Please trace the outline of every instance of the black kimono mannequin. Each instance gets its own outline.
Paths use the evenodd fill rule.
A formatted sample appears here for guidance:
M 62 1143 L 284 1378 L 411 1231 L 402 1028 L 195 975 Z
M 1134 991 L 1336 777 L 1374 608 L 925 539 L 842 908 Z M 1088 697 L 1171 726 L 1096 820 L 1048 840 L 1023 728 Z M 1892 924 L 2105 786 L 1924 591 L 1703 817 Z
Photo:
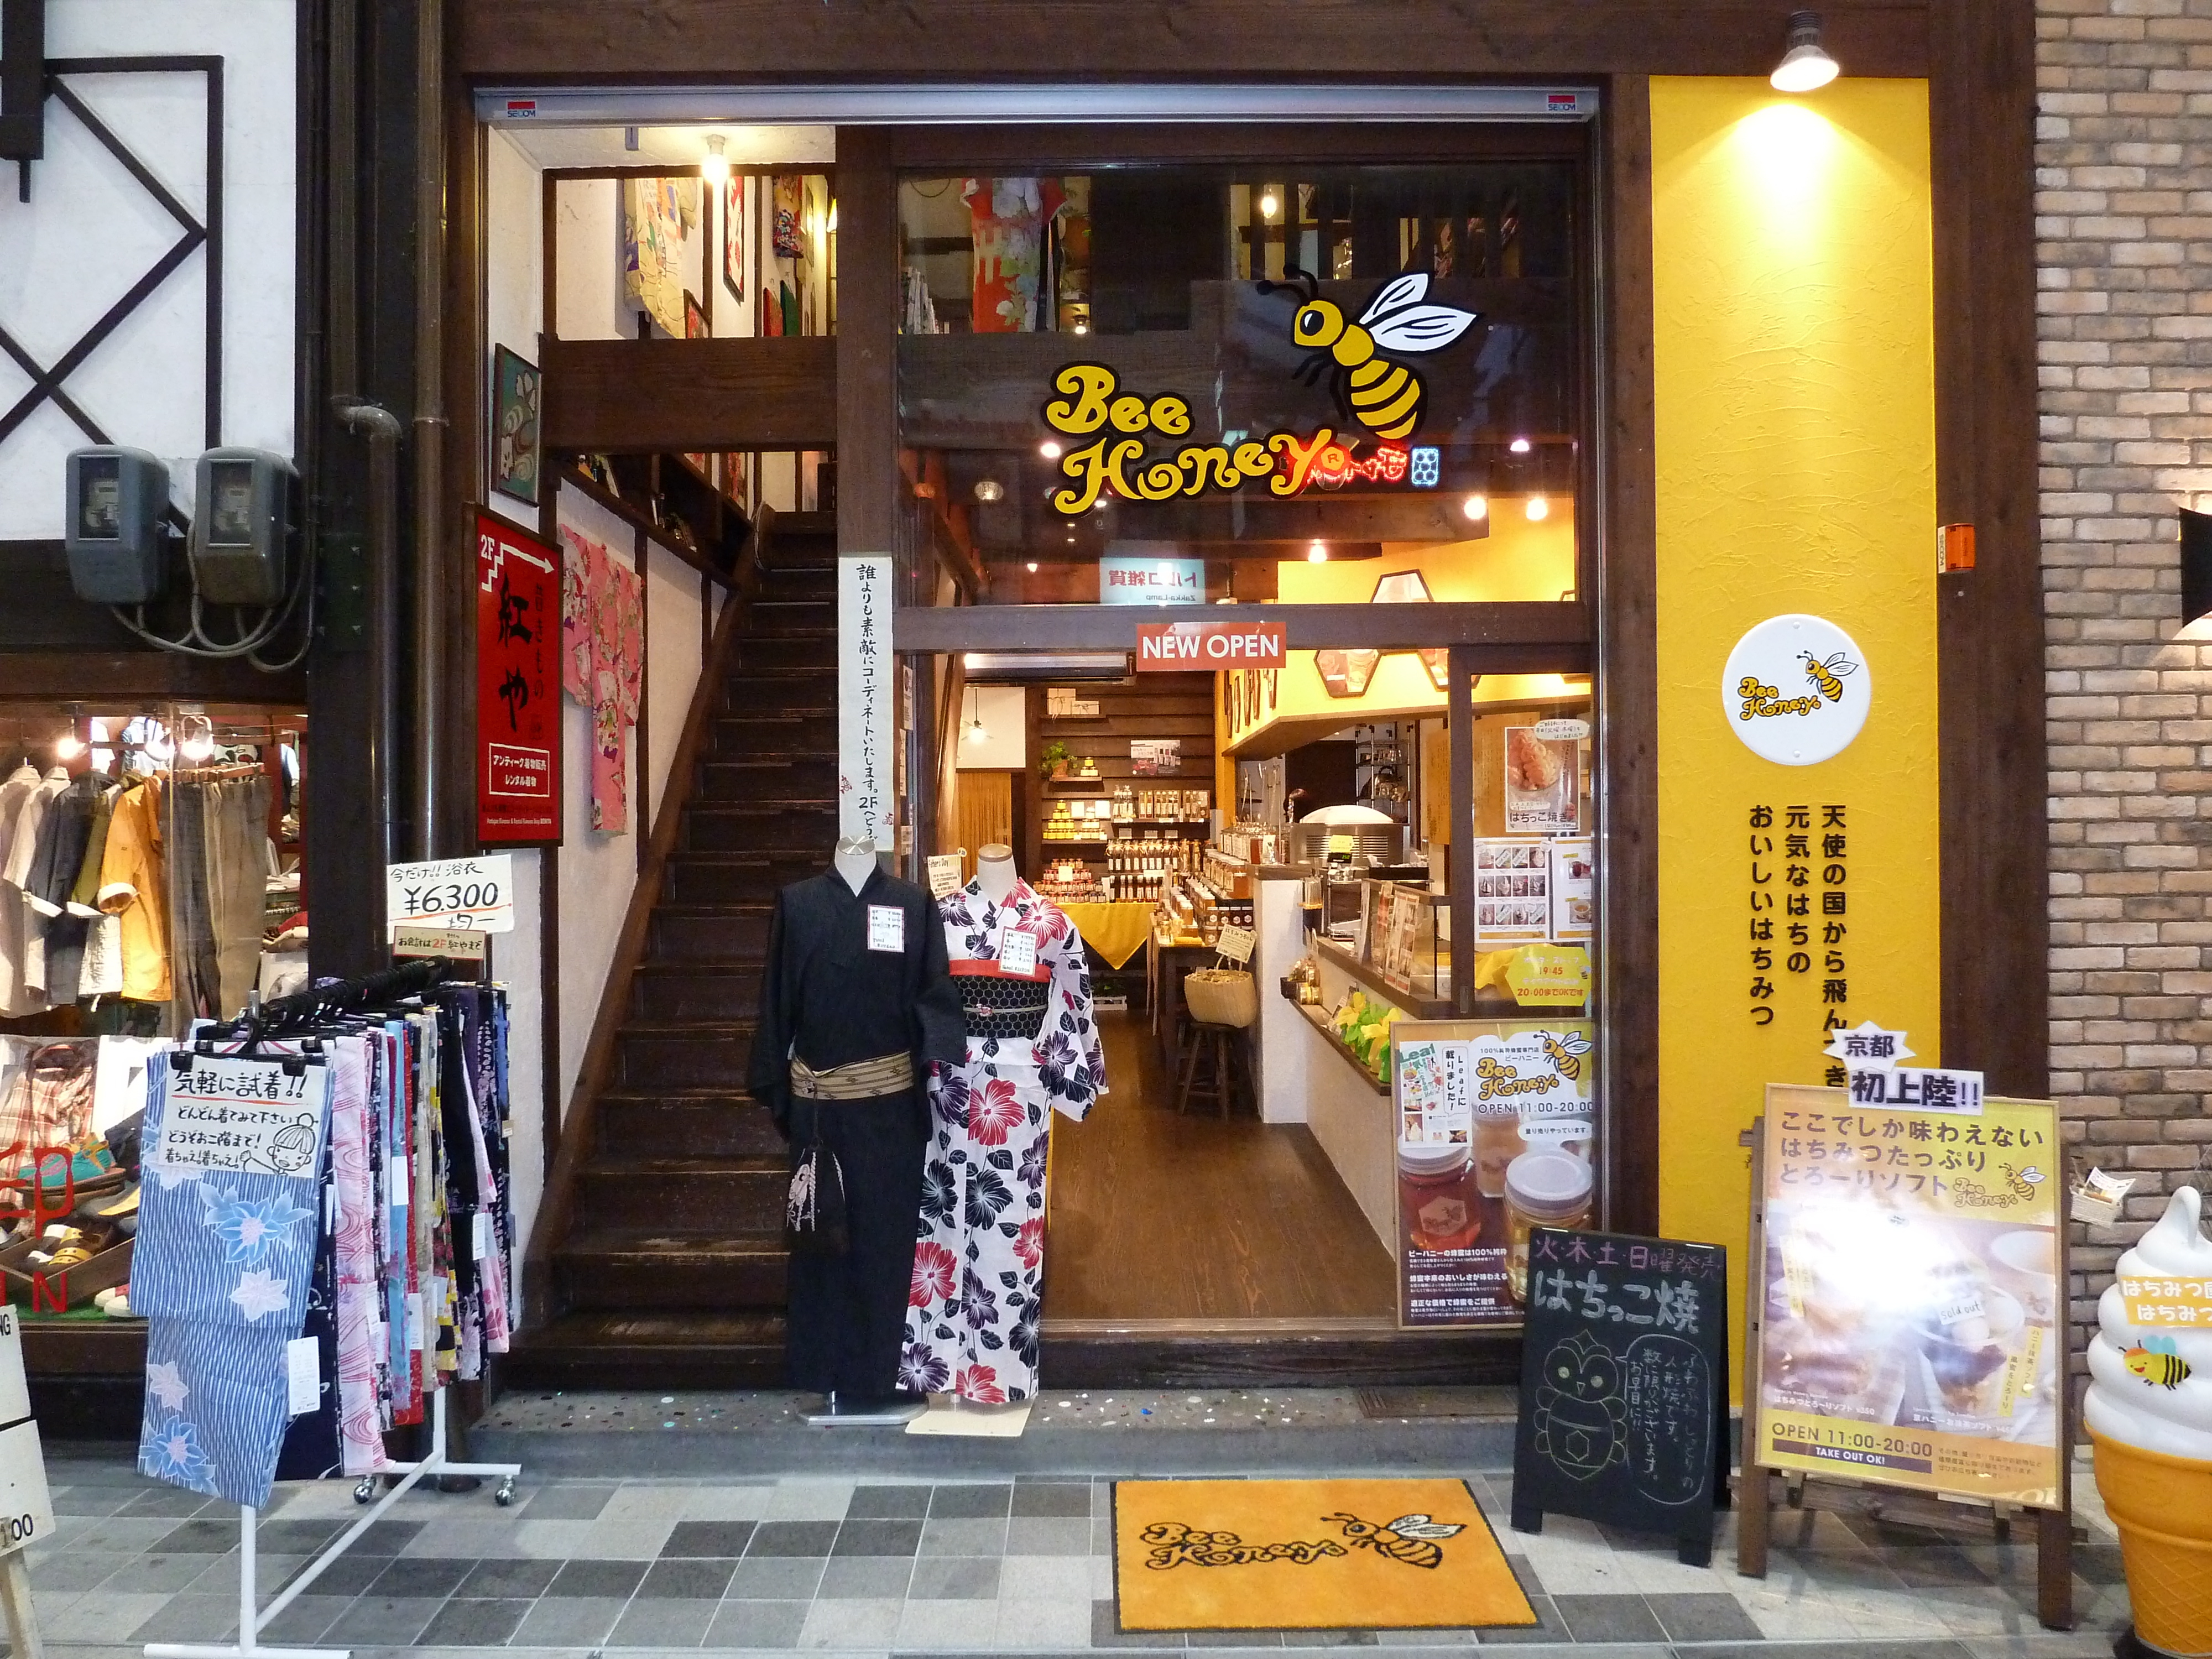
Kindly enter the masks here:
M 849 1248 L 842 1255 L 794 1254 L 789 1262 L 787 1353 L 790 1386 L 854 1400 L 887 1400 L 895 1394 L 918 1224 L 930 1115 L 925 1090 L 928 1064 L 964 1056 L 964 1024 L 934 903 L 922 889 L 876 869 L 866 874 L 857 894 L 844 876 L 830 872 L 783 888 L 775 904 L 747 1089 L 767 1107 L 796 1152 L 815 1139 L 838 1159 L 845 1185 Z M 913 1081 L 896 1091 L 856 1098 L 808 1098 L 793 1083 L 794 1069 L 819 1078 L 841 1067 L 910 1056 Z

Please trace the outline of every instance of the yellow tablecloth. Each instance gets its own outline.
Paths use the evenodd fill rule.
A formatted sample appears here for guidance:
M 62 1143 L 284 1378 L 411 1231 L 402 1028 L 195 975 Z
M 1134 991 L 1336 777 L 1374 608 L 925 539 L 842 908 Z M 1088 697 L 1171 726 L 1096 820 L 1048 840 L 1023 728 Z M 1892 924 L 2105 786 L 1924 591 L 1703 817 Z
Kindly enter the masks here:
M 1065 902 L 1059 907 L 1069 916 L 1085 943 L 1115 969 L 1121 969 L 1146 943 L 1150 935 L 1154 905 L 1144 902 L 1121 901 L 1111 902 Z

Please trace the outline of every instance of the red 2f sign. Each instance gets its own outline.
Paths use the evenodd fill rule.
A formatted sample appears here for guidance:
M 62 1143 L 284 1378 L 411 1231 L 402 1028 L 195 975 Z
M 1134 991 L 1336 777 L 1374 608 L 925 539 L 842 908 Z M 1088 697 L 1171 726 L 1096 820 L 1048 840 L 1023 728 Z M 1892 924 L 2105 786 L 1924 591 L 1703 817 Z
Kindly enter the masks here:
M 1136 667 L 1139 672 L 1280 668 L 1285 658 L 1285 627 L 1279 623 L 1236 624 L 1193 622 L 1139 625 Z
M 561 673 L 562 561 L 556 550 L 492 514 L 477 513 L 477 793 L 478 840 L 481 844 L 556 843 L 562 839 Z

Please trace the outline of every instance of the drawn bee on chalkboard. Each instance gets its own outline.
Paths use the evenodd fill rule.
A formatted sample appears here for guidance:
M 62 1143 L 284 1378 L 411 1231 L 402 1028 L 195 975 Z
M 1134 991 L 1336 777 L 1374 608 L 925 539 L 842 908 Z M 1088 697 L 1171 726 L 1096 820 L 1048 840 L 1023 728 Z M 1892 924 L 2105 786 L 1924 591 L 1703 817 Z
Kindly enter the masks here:
M 1376 1526 L 1346 1513 L 1334 1513 L 1321 1518 L 1340 1524 L 1348 1541 L 1357 1547 L 1367 1547 L 1393 1560 L 1430 1570 L 1442 1564 L 1443 1553 L 1438 1543 L 1463 1531 L 1462 1524 L 1437 1522 L 1424 1513 L 1412 1513 L 1398 1517 L 1384 1526 Z
M 1354 323 L 1336 303 L 1318 297 L 1316 279 L 1310 273 L 1287 266 L 1285 283 L 1263 281 L 1256 284 L 1262 294 L 1288 288 L 1303 294 L 1304 301 L 1293 315 L 1292 342 L 1314 352 L 1297 373 L 1308 384 L 1332 362 L 1331 390 L 1343 416 L 1388 440 L 1405 439 L 1419 428 L 1427 388 L 1419 372 L 1384 354 L 1421 355 L 1449 346 L 1479 319 L 1479 313 L 1437 304 L 1422 304 L 1431 278 L 1425 272 L 1401 275 L 1376 292 Z
M 1573 1479 L 1589 1480 L 1614 1464 L 1626 1462 L 1627 1417 L 1619 1358 L 1585 1332 L 1577 1330 L 1552 1347 L 1542 1363 L 1533 1416 L 1535 1449 Z
M 2172 1337 L 2154 1335 L 2142 1339 L 2123 1352 L 2127 1370 L 2149 1384 L 2172 1389 L 2193 1373 L 2191 1366 L 2178 1355 Z

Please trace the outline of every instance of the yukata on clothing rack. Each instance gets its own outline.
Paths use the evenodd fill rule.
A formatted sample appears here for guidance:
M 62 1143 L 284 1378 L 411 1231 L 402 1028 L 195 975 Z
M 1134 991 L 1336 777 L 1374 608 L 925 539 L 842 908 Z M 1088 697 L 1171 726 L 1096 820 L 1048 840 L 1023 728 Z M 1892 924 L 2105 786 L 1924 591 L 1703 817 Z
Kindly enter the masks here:
M 994 905 L 974 884 L 945 897 L 939 908 L 967 1029 L 965 1060 L 932 1066 L 929 1090 L 933 1123 L 901 1371 L 901 1386 L 919 1392 L 950 1392 L 980 1404 L 1016 1403 L 1036 1392 L 1046 1209 L 1045 1179 L 1052 1109 L 1079 1122 L 1106 1085 L 1084 946 L 1072 922 L 1057 907 L 1018 879 L 1003 904 Z

